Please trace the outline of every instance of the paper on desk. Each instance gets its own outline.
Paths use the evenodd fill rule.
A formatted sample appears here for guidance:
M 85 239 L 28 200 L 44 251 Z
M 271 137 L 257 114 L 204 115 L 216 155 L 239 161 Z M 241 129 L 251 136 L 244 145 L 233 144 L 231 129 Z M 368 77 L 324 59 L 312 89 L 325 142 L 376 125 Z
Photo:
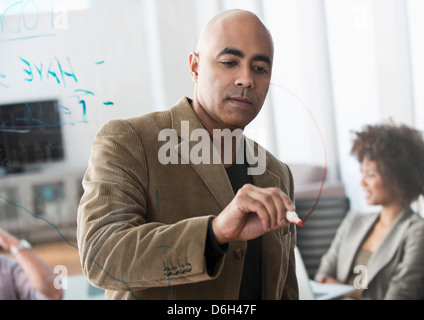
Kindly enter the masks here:
M 337 284 L 320 283 L 313 280 L 310 280 L 310 284 L 316 300 L 328 300 L 335 299 L 341 297 L 347 293 L 348 293 L 355 290 L 355 287 L 351 285 Z

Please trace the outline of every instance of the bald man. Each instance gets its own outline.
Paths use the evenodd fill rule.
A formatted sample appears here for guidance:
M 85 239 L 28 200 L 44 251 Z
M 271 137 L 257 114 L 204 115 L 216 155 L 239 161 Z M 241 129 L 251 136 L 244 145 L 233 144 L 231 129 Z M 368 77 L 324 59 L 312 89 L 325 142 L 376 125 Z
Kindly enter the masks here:
M 83 182 L 84 192 L 78 211 L 78 240 L 83 271 L 91 283 L 106 290 L 106 299 L 299 299 L 294 259 L 295 225 L 286 218 L 286 212 L 293 209 L 293 179 L 289 168 L 264 149 L 242 134 L 243 130 L 260 112 L 269 88 L 274 54 L 272 37 L 260 19 L 250 11 L 230 10 L 219 13 L 206 26 L 199 40 L 197 51 L 189 55 L 190 72 L 194 83 L 194 94 L 192 99 L 185 97 L 167 111 L 151 113 L 140 117 L 108 122 L 98 133 L 93 144 L 88 167 Z

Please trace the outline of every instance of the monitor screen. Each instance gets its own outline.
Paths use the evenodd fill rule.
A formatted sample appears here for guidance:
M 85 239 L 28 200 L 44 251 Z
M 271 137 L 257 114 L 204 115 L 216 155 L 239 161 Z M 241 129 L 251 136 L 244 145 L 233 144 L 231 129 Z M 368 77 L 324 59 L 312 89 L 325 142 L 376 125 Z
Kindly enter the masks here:
M 31 165 L 63 160 L 64 156 L 62 130 L 61 125 L 59 108 L 57 100 L 48 100 L 44 101 L 26 102 L 0 105 L 0 167 L 3 167 L 7 173 L 24 171 Z

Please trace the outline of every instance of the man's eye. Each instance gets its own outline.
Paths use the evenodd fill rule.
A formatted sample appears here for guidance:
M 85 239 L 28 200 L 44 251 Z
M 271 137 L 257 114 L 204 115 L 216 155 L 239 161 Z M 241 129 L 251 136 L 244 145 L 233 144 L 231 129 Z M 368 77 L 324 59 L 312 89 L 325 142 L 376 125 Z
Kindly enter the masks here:
M 221 65 L 222 64 L 228 67 L 232 67 L 236 65 L 236 62 L 234 61 L 221 61 Z
M 268 73 L 267 69 L 266 69 L 263 67 L 259 66 L 255 66 L 254 69 L 256 72 L 261 73 Z

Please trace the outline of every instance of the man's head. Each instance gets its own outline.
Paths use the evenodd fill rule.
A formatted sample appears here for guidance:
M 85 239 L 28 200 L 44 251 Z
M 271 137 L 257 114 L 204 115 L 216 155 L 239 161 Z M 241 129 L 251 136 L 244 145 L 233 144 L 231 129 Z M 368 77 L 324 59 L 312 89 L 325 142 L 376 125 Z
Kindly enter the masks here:
M 240 10 L 228 10 L 220 13 L 211 19 L 203 31 L 198 43 L 197 51 L 190 54 L 190 67 L 192 79 L 195 83 L 193 102 L 193 107 L 202 122 L 209 131 L 215 128 L 242 129 L 255 118 L 264 103 L 270 83 L 274 50 L 272 36 L 259 18 L 251 12 Z

